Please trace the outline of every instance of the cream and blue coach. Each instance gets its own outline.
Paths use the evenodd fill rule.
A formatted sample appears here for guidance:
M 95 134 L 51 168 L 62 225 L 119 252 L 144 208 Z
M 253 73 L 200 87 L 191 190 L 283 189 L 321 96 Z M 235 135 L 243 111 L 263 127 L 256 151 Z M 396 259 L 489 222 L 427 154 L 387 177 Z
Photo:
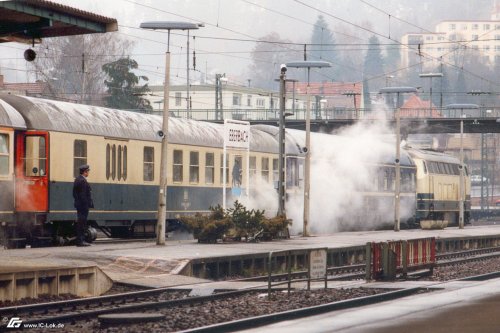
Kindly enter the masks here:
M 10 159 L 8 180 L 15 176 L 15 201 L 16 227 L 6 230 L 10 238 L 21 239 L 34 245 L 43 240 L 71 237 L 73 232 L 72 224 L 75 218 L 72 194 L 72 184 L 81 164 L 91 165 L 90 180 L 95 207 L 89 214 L 89 222 L 111 236 L 145 236 L 154 234 L 156 220 L 159 179 L 162 118 L 158 116 L 71 103 L 20 96 L 0 94 L 0 101 L 19 113 L 26 125 L 21 124 L 16 127 L 14 139 L 12 128 L 7 130 Z M 221 204 L 222 198 L 223 125 L 170 117 L 168 134 L 167 219 L 174 222 L 180 215 L 207 211 L 210 206 Z M 271 186 L 277 178 L 277 137 L 257 129 L 252 129 L 249 161 L 250 171 L 246 172 L 246 152 L 228 151 L 226 184 L 230 200 L 235 165 L 242 167 L 237 182 L 240 186 L 247 184 L 247 175 L 256 176 Z M 14 140 L 16 144 L 15 154 L 11 154 Z M 11 207 L 3 210 L 13 211 Z

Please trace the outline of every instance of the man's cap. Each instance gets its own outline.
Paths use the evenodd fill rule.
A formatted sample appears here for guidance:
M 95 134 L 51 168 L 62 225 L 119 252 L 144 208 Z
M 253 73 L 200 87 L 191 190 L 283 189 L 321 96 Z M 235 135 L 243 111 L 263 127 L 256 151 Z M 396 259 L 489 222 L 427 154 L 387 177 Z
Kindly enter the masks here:
M 85 165 L 81 165 L 79 168 L 80 172 L 83 172 L 87 170 L 90 170 L 90 166 L 87 164 L 83 164 Z

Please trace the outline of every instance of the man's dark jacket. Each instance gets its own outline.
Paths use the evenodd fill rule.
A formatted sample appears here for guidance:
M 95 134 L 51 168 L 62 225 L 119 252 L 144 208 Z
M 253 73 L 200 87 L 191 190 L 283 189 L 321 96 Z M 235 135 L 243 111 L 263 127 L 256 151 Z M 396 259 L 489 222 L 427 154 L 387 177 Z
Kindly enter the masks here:
M 79 175 L 79 176 L 75 178 L 73 189 L 74 207 L 78 210 L 84 210 L 88 211 L 90 207 L 93 208 L 93 204 L 91 192 L 91 188 L 85 177 L 83 175 Z

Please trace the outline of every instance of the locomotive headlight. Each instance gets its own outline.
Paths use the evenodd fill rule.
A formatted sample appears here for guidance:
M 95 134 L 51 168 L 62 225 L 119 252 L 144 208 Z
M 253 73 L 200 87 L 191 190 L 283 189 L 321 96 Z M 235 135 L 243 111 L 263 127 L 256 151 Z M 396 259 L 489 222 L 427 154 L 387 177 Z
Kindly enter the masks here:
M 164 136 L 164 132 L 160 130 L 157 132 L 157 133 L 160 138 L 162 138 Z
M 302 150 L 305 154 L 306 153 L 308 152 L 308 148 L 307 147 L 303 147 Z

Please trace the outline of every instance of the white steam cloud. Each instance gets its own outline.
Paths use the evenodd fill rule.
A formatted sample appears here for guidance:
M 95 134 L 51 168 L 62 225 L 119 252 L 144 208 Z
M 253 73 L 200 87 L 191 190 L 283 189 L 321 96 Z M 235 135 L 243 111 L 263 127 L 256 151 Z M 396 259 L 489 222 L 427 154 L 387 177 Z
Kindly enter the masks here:
M 378 191 L 379 168 L 382 163 L 392 165 L 395 157 L 395 141 L 394 130 L 387 126 L 386 115 L 392 115 L 392 111 L 384 107 L 373 113 L 373 123 L 357 123 L 334 135 L 323 133 L 311 133 L 311 177 L 309 230 L 311 234 L 328 234 L 334 232 L 349 230 L 370 230 L 392 226 L 394 215 L 394 192 L 392 188 L 382 194 Z M 241 196 L 240 202 L 250 209 L 265 209 L 267 217 L 275 216 L 278 208 L 277 189 L 257 175 L 251 179 L 251 197 Z M 289 195 L 286 204 L 287 217 L 293 220 L 291 234 L 301 234 L 303 226 L 303 205 L 304 197 L 302 191 L 293 195 Z M 385 196 L 384 204 L 372 202 L 369 207 L 360 192 L 370 192 Z M 402 199 L 400 211 L 402 220 L 412 216 L 414 211 L 414 201 L 406 205 Z M 287 130 L 301 141 L 305 142 L 305 131 Z

